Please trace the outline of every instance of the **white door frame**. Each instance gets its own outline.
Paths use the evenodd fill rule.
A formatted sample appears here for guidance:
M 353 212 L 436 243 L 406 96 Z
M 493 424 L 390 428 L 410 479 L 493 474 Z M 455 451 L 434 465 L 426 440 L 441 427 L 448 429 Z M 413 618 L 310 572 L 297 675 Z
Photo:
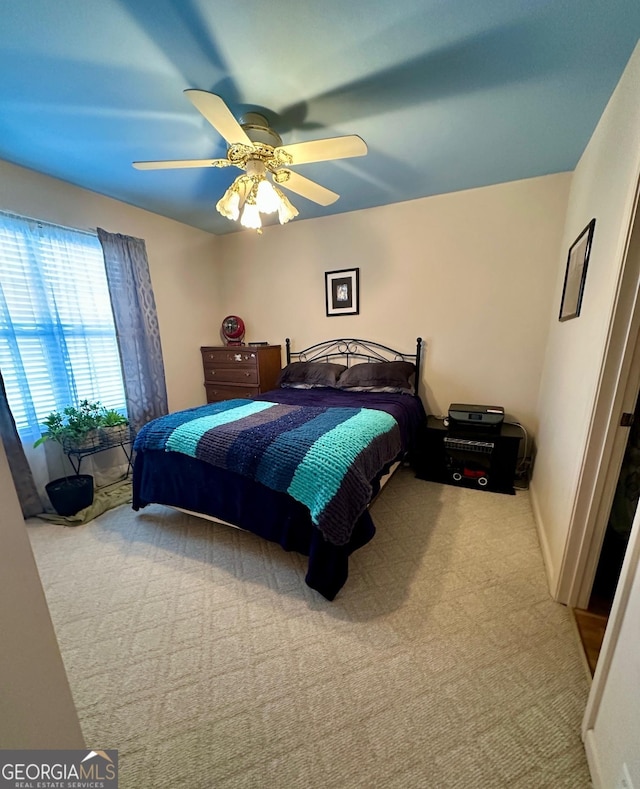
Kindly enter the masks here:
M 623 259 L 621 267 L 603 362 L 601 367 L 596 399 L 589 428 L 589 436 L 582 466 L 579 484 L 554 596 L 556 600 L 573 607 L 587 607 L 599 556 L 627 441 L 628 429 L 619 426 L 623 411 L 633 411 L 640 386 L 640 260 L 640 218 L 637 211 L 640 192 L 640 172 L 637 172 L 631 201 L 632 207 L 626 231 L 621 237 L 622 249 L 616 259 Z
M 603 493 L 595 515 L 595 528 L 589 548 L 586 555 L 582 577 L 576 576 L 575 607 L 587 609 L 611 510 L 628 441 L 629 427 L 620 427 L 620 418 L 612 423 L 613 442 L 610 460 L 608 466 L 603 465 L 601 472 L 603 479 Z M 634 326 L 629 336 L 629 349 L 631 360 L 626 383 L 621 378 L 618 392 L 621 403 L 619 413 L 634 413 L 640 387 L 640 326 L 635 324 L 640 324 L 640 309 L 636 308 L 634 312 Z
M 616 646 L 625 617 L 632 587 L 640 567 L 640 507 L 637 508 L 619 581 L 592 683 L 582 724 L 582 735 L 591 773 L 596 789 L 603 787 L 594 733 L 597 718 L 611 667 Z

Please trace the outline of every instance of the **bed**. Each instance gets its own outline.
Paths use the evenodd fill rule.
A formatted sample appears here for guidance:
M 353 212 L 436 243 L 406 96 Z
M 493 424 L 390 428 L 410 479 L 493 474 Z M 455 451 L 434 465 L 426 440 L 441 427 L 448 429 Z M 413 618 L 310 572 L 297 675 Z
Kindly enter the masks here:
M 376 529 L 367 507 L 379 492 L 381 483 L 398 463 L 418 455 L 427 420 L 419 392 L 422 340 L 418 337 L 415 353 L 401 353 L 379 343 L 350 338 L 322 342 L 295 353 L 286 339 L 286 365 L 281 373 L 278 388 L 249 399 L 228 400 L 170 414 L 146 424 L 136 437 L 133 473 L 133 510 L 138 510 L 151 503 L 172 506 L 244 529 L 309 557 L 305 582 L 329 600 L 333 600 L 347 580 L 349 555 L 372 539 Z

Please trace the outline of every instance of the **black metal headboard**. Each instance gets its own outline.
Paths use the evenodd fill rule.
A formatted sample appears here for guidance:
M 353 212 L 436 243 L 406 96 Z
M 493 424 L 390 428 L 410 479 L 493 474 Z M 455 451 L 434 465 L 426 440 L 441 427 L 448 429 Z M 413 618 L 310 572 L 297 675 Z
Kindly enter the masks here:
M 338 360 L 349 367 L 353 360 L 373 362 L 400 361 L 410 361 L 414 363 L 416 368 L 415 379 L 415 395 L 419 397 L 420 367 L 423 344 L 422 338 L 418 337 L 416 341 L 416 353 L 405 353 L 375 342 L 353 338 L 342 338 L 330 340 L 315 344 L 297 352 L 292 351 L 290 338 L 286 338 L 286 353 L 287 365 L 292 361 L 323 361 Z

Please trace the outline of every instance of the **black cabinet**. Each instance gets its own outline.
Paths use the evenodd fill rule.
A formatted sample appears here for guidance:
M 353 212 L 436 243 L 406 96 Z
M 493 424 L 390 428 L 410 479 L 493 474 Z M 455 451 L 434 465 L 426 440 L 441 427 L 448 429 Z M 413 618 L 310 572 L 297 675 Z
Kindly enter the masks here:
M 449 431 L 442 420 L 429 416 L 420 456 L 416 465 L 417 476 L 422 479 L 477 489 L 510 494 L 514 494 L 514 484 L 521 431 L 517 426 L 503 423 L 499 432 L 491 433 L 470 430 L 466 432 L 458 428 L 454 433 Z

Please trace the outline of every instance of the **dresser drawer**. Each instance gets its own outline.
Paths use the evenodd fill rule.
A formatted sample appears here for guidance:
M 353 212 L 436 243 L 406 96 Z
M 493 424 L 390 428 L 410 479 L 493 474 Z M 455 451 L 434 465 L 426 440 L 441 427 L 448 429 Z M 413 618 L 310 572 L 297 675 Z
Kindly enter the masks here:
M 220 382 L 234 384 L 258 384 L 258 371 L 256 366 L 243 365 L 239 365 L 235 367 L 213 367 L 205 366 L 204 371 L 205 383 L 216 383 Z
M 252 397 L 276 387 L 281 367 L 281 346 L 204 346 L 200 348 L 203 363 L 204 383 L 207 395 L 207 402 L 216 402 L 227 399 Z
M 234 367 L 238 365 L 252 366 L 256 367 L 256 355 L 255 351 L 249 351 L 238 348 L 236 349 L 207 349 L 202 351 L 203 365 L 210 367 Z
M 207 403 L 217 402 L 230 399 L 241 398 L 243 399 L 250 398 L 259 393 L 259 388 L 256 386 L 252 387 L 248 386 L 218 386 L 211 384 L 205 384 L 207 399 Z

